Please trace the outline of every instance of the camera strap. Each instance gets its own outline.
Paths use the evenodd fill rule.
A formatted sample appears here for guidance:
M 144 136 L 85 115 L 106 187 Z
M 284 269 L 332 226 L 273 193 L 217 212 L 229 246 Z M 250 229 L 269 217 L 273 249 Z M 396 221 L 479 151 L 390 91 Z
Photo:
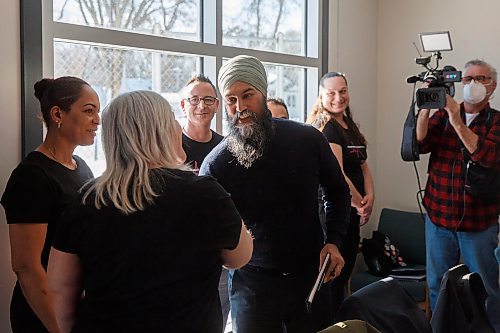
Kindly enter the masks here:
M 402 143 L 401 148 L 401 156 L 404 161 L 419 161 L 419 151 L 416 138 L 416 123 L 417 119 L 415 113 L 415 93 L 413 93 L 412 101 L 409 110 L 407 117 L 404 124 L 403 131 Z M 415 91 L 415 84 L 414 89 Z

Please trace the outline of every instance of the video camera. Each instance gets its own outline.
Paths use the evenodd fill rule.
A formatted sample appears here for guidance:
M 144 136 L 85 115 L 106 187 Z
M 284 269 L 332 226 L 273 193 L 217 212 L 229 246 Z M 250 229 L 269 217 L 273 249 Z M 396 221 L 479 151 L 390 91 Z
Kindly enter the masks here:
M 438 69 L 441 58 L 442 60 L 441 51 L 452 51 L 452 47 L 449 32 L 444 32 L 421 33 L 420 38 L 424 52 L 433 52 L 431 56 L 425 57 L 419 57 L 415 59 L 416 63 L 426 68 L 426 71 L 414 76 L 406 78 L 407 83 L 428 82 L 428 88 L 421 88 L 417 90 L 416 95 L 417 106 L 421 109 L 436 109 L 443 108 L 446 104 L 446 94 L 453 97 L 455 93 L 455 88 L 454 83 L 461 81 L 462 75 L 462 71 L 457 71 L 455 67 L 448 65 L 443 67 L 443 69 Z M 432 68 L 429 64 L 431 63 L 432 57 L 435 57 L 436 66 Z

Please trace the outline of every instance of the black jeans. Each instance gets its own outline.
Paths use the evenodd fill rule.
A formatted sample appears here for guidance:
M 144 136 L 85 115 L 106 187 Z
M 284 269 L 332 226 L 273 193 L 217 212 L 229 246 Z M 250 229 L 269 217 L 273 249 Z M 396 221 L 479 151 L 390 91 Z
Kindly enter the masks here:
M 360 239 L 360 217 L 355 208 L 351 208 L 350 221 L 346 235 L 343 240 L 340 251 L 345 263 L 340 275 L 332 282 L 331 292 L 332 296 L 332 310 L 335 318 L 335 314 L 346 297 L 345 292 L 346 287 L 356 262 Z
M 233 333 L 277 333 L 281 332 L 292 333 L 307 333 L 316 332 L 332 325 L 330 303 L 329 284 L 324 285 L 316 295 L 312 307 L 312 312 L 308 313 L 305 305 L 305 301 L 318 273 L 318 267 L 315 266 L 308 270 L 300 273 L 283 274 L 277 271 L 255 270 L 245 268 L 230 271 L 229 278 L 230 301 L 233 324 Z
M 331 284 L 331 302 L 332 313 L 333 318 L 340 307 L 346 296 L 344 292 L 356 262 L 360 238 L 360 218 L 355 208 L 351 207 L 350 216 L 350 220 L 346 235 L 342 240 L 342 244 L 339 250 L 345 262 L 345 264 L 340 274 Z M 321 188 L 318 193 L 318 204 L 320 220 L 323 230 L 325 238 L 326 236 L 326 230 L 324 206 Z M 338 322 L 335 319 L 334 322 Z

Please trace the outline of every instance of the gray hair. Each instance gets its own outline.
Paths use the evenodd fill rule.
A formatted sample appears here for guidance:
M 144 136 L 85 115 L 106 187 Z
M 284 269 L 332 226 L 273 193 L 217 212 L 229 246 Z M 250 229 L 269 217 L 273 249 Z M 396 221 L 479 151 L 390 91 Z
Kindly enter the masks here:
M 149 171 L 153 168 L 163 167 L 173 169 L 188 170 L 178 153 L 181 140 L 173 112 L 169 103 L 160 95 L 151 91 L 134 91 L 117 96 L 103 111 L 102 120 L 102 142 L 107 166 L 102 176 L 96 179 L 86 191 L 83 198 L 83 203 L 95 190 L 95 198 L 94 203 L 97 209 L 107 205 L 111 202 L 114 206 L 125 214 L 130 214 L 138 210 L 143 210 L 152 203 L 157 194 L 153 188 Z
M 469 61 L 464 65 L 464 71 L 467 71 L 468 68 L 475 65 L 477 66 L 481 66 L 486 68 L 490 71 L 491 75 L 493 81 L 497 82 L 497 70 L 490 64 L 482 60 L 478 59 L 474 59 Z
M 267 100 L 267 91 L 268 85 L 266 72 L 264 67 L 260 60 L 254 57 L 246 55 L 241 55 L 230 59 L 220 68 L 218 78 L 218 84 L 221 95 L 224 95 L 225 90 L 234 83 L 238 81 L 249 84 L 261 92 Z

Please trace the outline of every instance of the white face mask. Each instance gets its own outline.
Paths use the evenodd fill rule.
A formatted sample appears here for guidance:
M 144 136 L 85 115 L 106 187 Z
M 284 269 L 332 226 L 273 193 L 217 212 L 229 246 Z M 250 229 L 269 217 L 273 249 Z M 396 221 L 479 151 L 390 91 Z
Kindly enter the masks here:
M 486 96 L 486 89 L 484 85 L 480 83 L 476 83 L 473 79 L 470 83 L 465 85 L 463 89 L 463 93 L 464 101 L 465 101 L 470 104 L 477 104 L 483 101 Z

